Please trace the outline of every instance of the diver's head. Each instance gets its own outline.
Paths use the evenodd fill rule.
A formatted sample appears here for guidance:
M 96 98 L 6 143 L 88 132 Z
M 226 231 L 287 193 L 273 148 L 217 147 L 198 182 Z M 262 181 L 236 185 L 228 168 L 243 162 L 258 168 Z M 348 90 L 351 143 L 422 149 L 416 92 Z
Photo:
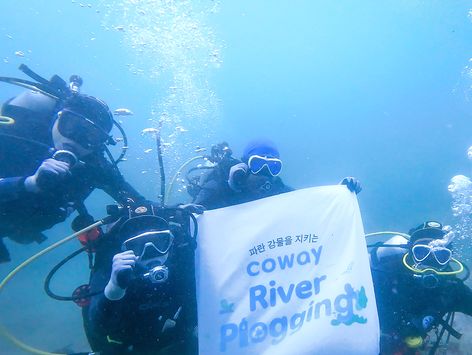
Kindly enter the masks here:
M 84 156 L 103 148 L 104 144 L 108 143 L 112 139 L 109 134 L 113 126 L 113 116 L 107 105 L 102 101 L 91 96 L 83 95 L 74 95 L 66 101 L 62 110 L 58 112 L 56 121 L 54 123 L 52 131 L 53 141 L 56 149 L 63 150 L 70 150 L 79 156 Z
M 454 237 L 454 233 L 446 227 L 443 227 L 440 222 L 428 221 L 415 228 L 411 229 L 409 233 L 410 237 L 408 244 L 408 251 L 402 258 L 403 264 L 411 273 L 413 279 L 419 282 L 424 288 L 434 288 L 443 285 L 454 277 L 462 273 L 465 269 L 464 265 L 459 261 L 452 257 L 452 247 L 451 242 Z
M 452 246 L 449 239 L 447 237 L 448 233 L 443 227 L 441 223 L 434 221 L 428 221 L 410 230 L 410 238 L 408 244 L 408 253 L 410 262 L 412 263 L 415 269 L 421 270 L 430 269 L 440 271 L 447 268 L 452 257 Z
M 122 244 L 122 251 L 132 250 L 134 254 L 138 257 L 136 265 L 136 271 L 153 282 L 157 283 L 166 281 L 168 276 L 168 271 L 166 263 L 173 246 L 174 238 L 169 228 L 167 221 L 162 218 L 152 215 L 143 215 L 128 219 L 120 228 L 118 233 Z
M 242 161 L 248 165 L 249 169 L 252 174 L 258 174 L 270 176 L 276 176 L 280 174 L 282 167 L 282 163 L 279 152 L 276 146 L 271 140 L 259 139 L 249 142 L 243 152 Z
M 215 163 L 217 163 L 231 157 L 232 153 L 232 151 L 227 142 L 222 142 L 217 144 L 216 144 L 211 147 L 211 153 L 210 160 Z

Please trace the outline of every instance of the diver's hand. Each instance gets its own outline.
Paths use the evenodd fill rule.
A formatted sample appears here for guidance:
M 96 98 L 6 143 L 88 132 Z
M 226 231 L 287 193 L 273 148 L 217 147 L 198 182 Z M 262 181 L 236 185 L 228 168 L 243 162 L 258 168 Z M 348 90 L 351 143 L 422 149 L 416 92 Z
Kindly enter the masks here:
M 357 194 L 360 192 L 361 192 L 362 188 L 359 180 L 353 177 L 346 177 L 339 183 L 342 185 L 346 185 L 349 190 L 349 191 L 354 192 Z
M 65 162 L 57 160 L 51 158 L 44 161 L 42 163 L 37 170 L 34 175 L 30 176 L 26 178 L 24 183 L 26 191 L 37 193 L 41 191 L 48 190 L 54 188 L 56 183 L 71 174 L 70 173 L 69 164 Z
M 235 165 L 230 168 L 228 183 L 229 186 L 233 191 L 240 192 L 243 184 L 247 175 L 248 169 L 248 165 L 244 163 L 240 163 Z
M 105 297 L 110 300 L 119 300 L 124 297 L 127 288 L 133 271 L 133 267 L 135 266 L 137 258 L 133 252 L 134 251 L 129 250 L 115 255 L 113 258 L 112 273 L 109 281 L 105 288 L 104 293 Z
M 203 212 L 207 209 L 202 205 L 191 203 L 187 204 L 182 204 L 177 207 L 188 212 L 196 214 L 203 214 Z

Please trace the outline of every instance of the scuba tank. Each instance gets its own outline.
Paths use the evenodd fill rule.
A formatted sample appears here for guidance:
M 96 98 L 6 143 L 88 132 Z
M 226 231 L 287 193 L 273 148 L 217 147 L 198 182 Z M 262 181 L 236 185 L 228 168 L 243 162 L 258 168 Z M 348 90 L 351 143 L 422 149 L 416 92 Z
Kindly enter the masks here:
M 401 260 L 402 256 L 404 255 L 407 248 L 408 239 L 402 235 L 395 235 L 389 239 L 384 243 L 380 243 L 377 245 L 375 245 L 370 249 L 369 254 L 371 263 L 371 267 L 377 270 L 387 272 L 391 272 L 396 269 L 396 267 Z
M 40 133 L 41 137 L 37 137 L 39 141 L 45 141 L 48 137 L 43 137 L 44 133 L 44 127 L 50 127 L 60 101 L 43 94 L 37 91 L 28 90 L 11 99 L 4 103 L 1 109 L 1 115 L 13 119 L 15 123 L 7 125 L 0 125 L 2 132 L 13 135 L 24 136 L 35 136 L 34 133 Z
M 0 124 L 0 135 L 18 141 L 46 146 L 50 139 L 50 129 L 55 119 L 56 114 L 62 107 L 64 102 L 73 95 L 80 93 L 80 87 L 82 80 L 78 75 L 72 75 L 69 87 L 63 79 L 56 75 L 49 80 L 47 80 L 37 74 L 23 64 L 18 68 L 36 82 L 26 80 L 6 77 L 0 77 L 0 81 L 26 88 L 27 90 L 8 100 L 2 105 L 0 115 L 6 119 L 9 119 L 8 124 Z M 74 91 L 70 90 L 73 86 Z

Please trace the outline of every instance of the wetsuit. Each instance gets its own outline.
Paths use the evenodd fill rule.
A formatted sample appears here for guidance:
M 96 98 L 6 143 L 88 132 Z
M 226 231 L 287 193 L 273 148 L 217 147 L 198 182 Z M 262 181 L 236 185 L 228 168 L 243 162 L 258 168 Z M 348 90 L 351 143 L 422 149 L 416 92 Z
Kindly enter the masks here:
M 146 279 L 136 279 L 132 280 L 123 299 L 116 301 L 110 301 L 101 293 L 93 297 L 90 306 L 84 310 L 84 319 L 87 336 L 94 351 L 100 351 L 101 355 L 140 354 L 175 354 L 188 355 L 197 353 L 196 327 L 197 323 L 197 312 L 195 291 L 194 262 L 194 245 L 188 242 L 186 227 L 181 227 L 172 222 L 171 231 L 175 238 L 174 243 L 165 264 L 169 269 L 169 279 L 163 283 L 152 283 Z M 96 262 L 92 272 L 90 285 L 92 292 L 102 291 L 110 279 L 113 256 L 122 251 L 120 247 L 122 242 L 117 235 L 113 233 L 104 237 L 97 250 L 96 257 Z
M 293 191 L 293 189 L 285 185 L 280 177 L 268 176 L 260 174 L 254 174 L 248 173 L 245 180 L 241 186 L 241 191 L 235 191 L 230 188 L 228 184 L 229 172 L 231 167 L 241 162 L 233 158 L 229 164 L 219 166 L 221 163 L 211 171 L 204 177 L 200 191 L 193 201 L 193 203 L 202 205 L 208 209 L 215 209 L 243 203 L 258 199 L 275 195 L 282 193 Z
M 443 324 L 442 320 L 448 312 L 460 312 L 472 316 L 472 290 L 461 280 L 454 276 L 439 276 L 437 287 L 431 288 L 426 287 L 422 280 L 411 273 L 402 263 L 402 258 L 406 250 L 389 257 L 388 261 L 376 257 L 377 250 L 371 251 L 371 266 L 380 325 L 381 333 L 381 354 L 415 354 L 415 349 L 407 346 L 404 340 L 408 337 L 424 338 L 433 327 Z
M 45 238 L 42 232 L 63 221 L 75 210 L 84 210 L 83 202 L 96 187 L 103 190 L 119 202 L 124 202 L 129 198 L 136 201 L 145 199 L 126 182 L 120 173 L 105 157 L 103 151 L 93 153 L 80 159 L 83 163 L 78 163 L 70 170 L 71 175 L 47 191 L 36 193 L 32 193 L 25 190 L 24 183 L 26 177 L 33 175 L 44 160 L 51 158 L 54 152 L 51 131 L 56 109 L 53 105 L 46 110 L 39 111 L 36 117 L 33 111 L 15 107 L 9 111 L 2 113 L 14 118 L 17 122 L 10 126 L 0 125 L 0 262 L 9 260 L 9 255 L 1 239 L 7 237 L 20 243 L 42 242 Z

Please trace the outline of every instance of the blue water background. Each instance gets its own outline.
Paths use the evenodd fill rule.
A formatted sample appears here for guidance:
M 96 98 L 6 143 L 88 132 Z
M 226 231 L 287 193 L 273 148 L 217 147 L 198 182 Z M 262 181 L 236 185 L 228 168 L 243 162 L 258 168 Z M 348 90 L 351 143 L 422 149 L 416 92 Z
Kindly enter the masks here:
M 359 199 L 366 231 L 391 230 L 405 231 L 429 218 L 453 223 L 447 186 L 450 178 L 459 173 L 471 176 L 471 166 L 465 152 L 472 143 L 472 104 L 469 99 L 472 82 L 466 69 L 472 56 L 470 1 L 423 1 L 413 0 L 383 1 L 221 1 L 217 11 L 199 17 L 213 30 L 215 45 L 220 49 L 221 65 L 208 68 L 205 72 L 208 85 L 218 98 L 218 112 L 194 121 L 192 116 L 181 115 L 181 124 L 189 129 L 183 143 L 166 149 L 165 160 L 170 178 L 178 164 L 195 155 L 193 148 L 227 140 L 238 157 L 248 140 L 262 136 L 271 138 L 278 144 L 284 164 L 282 176 L 286 183 L 296 188 L 338 183 L 345 176 L 357 176 L 364 187 Z M 143 129 L 155 125 L 150 112 L 162 96 L 168 95 L 171 79 L 164 66 L 160 77 L 150 79 L 147 70 L 162 58 L 157 57 L 141 64 L 142 74 L 136 75 L 129 70 L 128 63 L 136 63 L 139 56 L 124 39 L 123 32 L 115 29 L 106 30 L 103 25 L 107 2 L 80 2 L 57 0 L 19 1 L 3 0 L 0 4 L 0 76 L 19 76 L 18 65 L 24 63 L 45 77 L 57 74 L 67 79 L 71 74 L 80 74 L 84 80 L 83 92 L 105 99 L 111 108 L 129 107 L 135 116 L 122 118 L 130 143 L 129 158 L 121 167 L 126 179 L 149 199 L 157 199 L 159 190 L 155 149 L 147 155 L 143 150 L 154 148 L 153 140 L 140 134 Z M 41 288 L 45 273 L 68 252 L 78 248 L 76 244 L 67 246 L 28 268 L 0 295 L 1 321 L 18 337 L 41 348 L 53 350 L 69 344 L 77 351 L 87 349 L 80 325 L 80 315 L 75 306 L 47 299 Z M 20 246 L 8 243 L 14 262 L 0 266 L 0 275 L 4 275 L 22 260 L 70 232 L 68 221 L 48 232 L 49 240 L 43 245 Z M 86 257 L 67 267 L 54 286 L 65 294 L 87 279 Z M 98 191 L 86 203 L 97 218 L 105 214 L 104 205 L 113 201 Z M 1 83 L 0 98 L 2 102 L 22 90 Z M 22 354 L 0 339 L 0 347 L 10 354 Z M 172 202 L 188 201 L 186 193 L 174 192 Z M 195 1 L 195 6 L 211 7 L 212 1 Z M 24 51 L 24 57 L 15 56 L 15 51 Z

